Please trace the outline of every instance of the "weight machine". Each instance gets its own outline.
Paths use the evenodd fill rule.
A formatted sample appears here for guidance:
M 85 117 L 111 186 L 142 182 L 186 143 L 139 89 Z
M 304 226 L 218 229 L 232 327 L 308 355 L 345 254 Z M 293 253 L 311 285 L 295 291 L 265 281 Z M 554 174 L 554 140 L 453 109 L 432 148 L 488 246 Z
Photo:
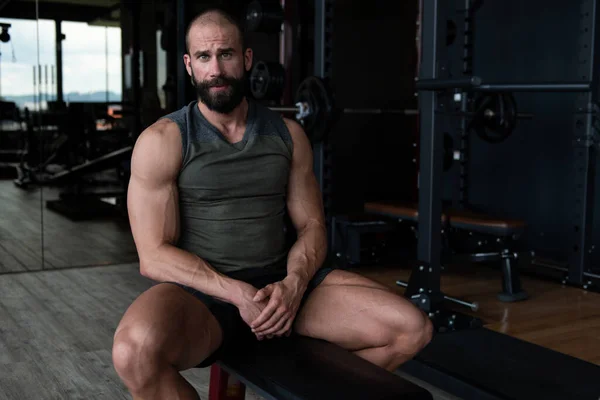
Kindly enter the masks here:
M 479 77 L 449 78 L 444 76 L 445 66 L 444 53 L 439 45 L 445 38 L 445 23 L 450 5 L 446 2 L 435 0 L 423 3 L 422 24 L 422 64 L 416 87 L 419 92 L 420 125 L 420 173 L 418 210 L 420 217 L 418 223 L 419 228 L 418 255 L 419 263 L 412 272 L 405 295 L 418 304 L 426 304 L 428 313 L 442 322 L 460 319 L 463 325 L 472 325 L 475 318 L 454 313 L 449 317 L 443 306 L 444 295 L 440 289 L 440 259 L 442 220 L 441 182 L 443 149 L 441 132 L 442 126 L 437 120 L 436 115 L 444 101 L 450 96 L 461 96 L 474 92 L 494 92 L 498 93 L 527 92 L 573 92 L 582 93 L 578 107 L 581 113 L 586 113 L 589 106 L 597 102 L 597 93 L 592 84 L 593 71 L 597 71 L 597 57 L 586 57 L 588 61 L 582 65 L 582 76 L 589 77 L 590 81 L 568 82 L 540 82 L 488 83 Z M 583 173 L 579 178 L 585 183 L 580 188 L 581 210 L 575 223 L 581 229 L 575 229 L 576 242 L 581 251 L 573 255 L 575 268 L 570 271 L 569 278 L 573 283 L 584 283 L 584 271 L 588 262 L 587 256 L 591 243 L 591 218 L 593 207 L 591 194 L 594 180 L 587 178 L 595 161 L 595 152 L 590 139 L 594 137 L 591 118 L 578 118 L 576 123 L 580 127 L 576 141 L 586 145 L 576 146 Z M 590 48 L 593 56 L 592 34 L 598 35 L 594 29 L 589 29 L 590 33 L 583 37 L 583 48 Z M 582 15 L 592 13 L 593 2 L 584 2 Z

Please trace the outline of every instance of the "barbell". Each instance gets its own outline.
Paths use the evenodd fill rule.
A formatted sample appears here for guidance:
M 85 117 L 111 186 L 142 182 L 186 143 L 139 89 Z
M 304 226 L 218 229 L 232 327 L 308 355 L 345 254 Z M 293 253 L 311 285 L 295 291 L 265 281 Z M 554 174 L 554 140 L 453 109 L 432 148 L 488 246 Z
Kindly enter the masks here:
M 361 109 L 345 108 L 340 111 L 345 114 L 392 114 L 413 115 L 417 115 L 419 114 L 418 110 L 414 109 L 375 109 L 377 108 L 369 109 Z M 308 108 L 306 103 L 302 103 L 295 106 L 279 107 L 277 106 L 269 107 L 272 111 L 287 112 L 291 113 L 294 112 L 300 115 L 304 115 L 305 110 Z
M 420 114 L 418 109 L 354 108 L 336 108 L 332 94 L 325 81 L 317 76 L 309 76 L 301 82 L 295 95 L 295 104 L 291 106 L 276 106 L 268 107 L 273 111 L 295 114 L 295 118 L 303 127 L 307 135 L 313 143 L 321 142 L 329 132 L 334 119 L 340 114 L 368 114 L 416 116 Z M 468 125 L 468 130 L 473 131 L 482 139 L 491 143 L 498 143 L 508 138 L 516 127 L 517 118 L 533 118 L 532 114 L 517 113 L 517 105 L 513 95 L 505 92 L 501 93 L 486 92 L 479 95 L 474 102 L 474 112 L 448 112 L 448 114 L 470 118 Z M 259 62 L 251 72 L 250 81 L 250 89 L 254 97 L 261 100 L 277 98 L 281 96 L 284 79 L 283 69 L 276 63 Z

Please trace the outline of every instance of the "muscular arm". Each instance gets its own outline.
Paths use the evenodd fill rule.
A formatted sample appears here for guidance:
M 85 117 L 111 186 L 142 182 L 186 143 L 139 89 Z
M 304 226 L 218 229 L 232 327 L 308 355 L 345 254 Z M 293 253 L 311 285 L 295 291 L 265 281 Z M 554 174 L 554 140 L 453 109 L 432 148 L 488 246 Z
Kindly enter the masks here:
M 132 232 L 140 260 L 140 271 L 142 275 L 158 282 L 170 281 L 180 283 L 230 303 L 238 305 L 244 294 L 245 284 L 227 277 L 219 273 L 205 261 L 196 255 L 180 249 L 175 246 L 179 236 L 179 221 L 178 192 L 176 182 L 182 161 L 181 140 L 178 127 L 170 121 L 162 120 L 150 127 L 141 134 L 134 148 L 131 165 L 131 176 L 128 191 L 128 208 Z
M 288 278 L 297 280 L 304 288 L 324 262 L 327 251 L 327 232 L 322 201 L 322 196 L 313 169 L 313 157 L 311 145 L 301 126 L 296 121 L 285 120 L 294 143 L 294 149 L 288 188 L 287 203 L 288 212 L 298 234 L 297 240 L 290 250 L 288 258 Z

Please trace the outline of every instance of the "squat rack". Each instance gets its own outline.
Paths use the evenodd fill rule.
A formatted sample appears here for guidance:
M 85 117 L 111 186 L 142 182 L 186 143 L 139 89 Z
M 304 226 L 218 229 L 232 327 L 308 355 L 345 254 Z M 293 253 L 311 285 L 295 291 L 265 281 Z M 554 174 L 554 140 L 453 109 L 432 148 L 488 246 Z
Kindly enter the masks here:
M 596 0 L 583 0 L 581 9 L 580 66 L 579 75 L 584 81 L 573 82 L 509 83 L 488 83 L 476 76 L 467 76 L 455 79 L 446 79 L 447 61 L 440 45 L 445 40 L 447 19 L 450 5 L 446 1 L 432 0 L 423 2 L 421 26 L 422 37 L 421 62 L 416 88 L 419 92 L 420 128 L 420 162 L 418 186 L 419 197 L 418 206 L 418 263 L 412 271 L 405 295 L 422 308 L 426 308 L 432 315 L 443 313 L 444 294 L 440 290 L 441 260 L 442 176 L 443 172 L 443 124 L 437 120 L 436 115 L 446 97 L 478 91 L 509 92 L 577 92 L 577 110 L 574 120 L 573 150 L 575 154 L 574 177 L 573 249 L 565 282 L 586 288 L 593 283 L 589 280 L 600 276 L 590 273 L 590 255 L 592 234 L 596 153 L 598 138 L 593 124 L 598 108 L 599 85 L 597 71 L 600 66 L 595 46 L 599 38 L 595 23 L 600 16 Z M 463 321 L 470 326 L 474 318 L 468 317 Z M 472 1 L 466 0 L 467 9 Z

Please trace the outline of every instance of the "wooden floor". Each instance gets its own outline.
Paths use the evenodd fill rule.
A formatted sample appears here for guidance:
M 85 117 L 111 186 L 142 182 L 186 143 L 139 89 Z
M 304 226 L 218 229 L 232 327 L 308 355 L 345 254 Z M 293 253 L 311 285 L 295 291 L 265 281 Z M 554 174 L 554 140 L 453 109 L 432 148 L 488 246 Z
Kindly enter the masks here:
M 11 180 L 0 181 L 0 273 L 59 268 L 78 266 L 119 264 L 138 261 L 135 246 L 126 219 L 121 219 L 86 221 L 72 221 L 65 217 L 46 208 L 45 201 L 58 198 L 58 190 L 49 188 L 24 190 L 16 187 Z
M 530 296 L 530 300 L 514 303 L 503 303 L 495 298 L 501 287 L 501 274 L 494 269 L 486 268 L 468 267 L 453 270 L 449 269 L 442 275 L 442 290 L 446 295 L 480 303 L 478 312 L 471 312 L 466 308 L 458 306 L 450 306 L 458 311 L 478 316 L 484 321 L 485 327 L 583 360 L 600 366 L 600 294 L 562 285 L 559 283 L 525 276 L 521 277 L 523 286 Z M 410 275 L 410 269 L 376 267 L 372 268 L 362 267 L 356 271 L 393 288 L 400 294 L 404 292 L 403 288 L 396 286 L 395 282 L 399 279 L 407 281 Z

